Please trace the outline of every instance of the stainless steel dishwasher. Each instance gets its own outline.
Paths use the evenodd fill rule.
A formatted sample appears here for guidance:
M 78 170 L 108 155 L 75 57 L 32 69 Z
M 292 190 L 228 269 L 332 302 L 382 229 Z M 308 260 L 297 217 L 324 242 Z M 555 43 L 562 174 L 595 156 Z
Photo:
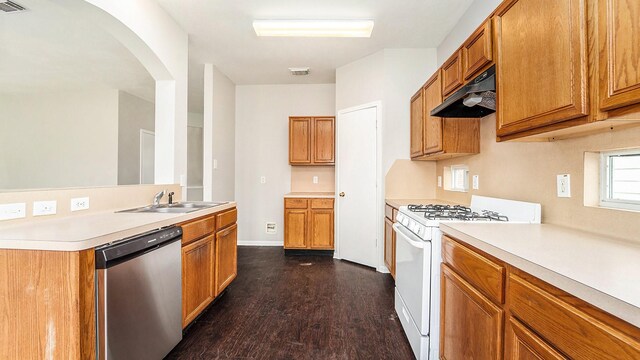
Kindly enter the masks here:
M 181 227 L 170 227 L 146 233 L 95 249 L 97 279 L 98 339 L 98 358 L 111 360 L 144 359 L 156 360 L 164 358 L 182 338 L 181 240 L 182 232 Z

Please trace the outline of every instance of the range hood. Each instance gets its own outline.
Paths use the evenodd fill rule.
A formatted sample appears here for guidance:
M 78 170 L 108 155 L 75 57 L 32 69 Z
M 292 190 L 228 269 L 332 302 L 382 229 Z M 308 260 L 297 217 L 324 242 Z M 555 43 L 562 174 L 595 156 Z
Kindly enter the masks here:
M 496 104 L 495 99 L 496 95 L 495 76 L 495 66 L 491 67 L 466 85 L 448 97 L 443 103 L 432 110 L 430 114 L 434 116 L 450 118 L 480 118 L 495 112 Z

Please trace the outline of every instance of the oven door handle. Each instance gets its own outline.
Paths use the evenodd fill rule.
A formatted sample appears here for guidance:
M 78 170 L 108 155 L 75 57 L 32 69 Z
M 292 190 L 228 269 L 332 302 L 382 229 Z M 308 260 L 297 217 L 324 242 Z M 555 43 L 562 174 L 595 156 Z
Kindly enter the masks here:
M 425 248 L 427 243 L 412 233 L 408 230 L 402 225 L 398 223 L 394 223 L 393 226 L 394 231 L 399 235 L 407 242 L 412 246 L 418 248 Z

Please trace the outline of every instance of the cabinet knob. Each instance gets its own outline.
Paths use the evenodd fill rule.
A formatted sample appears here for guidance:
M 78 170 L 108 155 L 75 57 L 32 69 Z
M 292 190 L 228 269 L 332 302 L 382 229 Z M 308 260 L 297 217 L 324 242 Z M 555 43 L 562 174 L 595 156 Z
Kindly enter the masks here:
M 339 195 L 340 197 L 344 197 L 345 195 L 345 193 L 344 192 L 340 192 Z

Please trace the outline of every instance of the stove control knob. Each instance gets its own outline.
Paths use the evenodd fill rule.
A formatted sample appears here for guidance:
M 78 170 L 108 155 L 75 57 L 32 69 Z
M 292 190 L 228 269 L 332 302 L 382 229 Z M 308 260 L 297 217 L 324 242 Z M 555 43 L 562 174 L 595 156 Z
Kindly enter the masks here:
M 339 195 L 341 197 L 345 197 L 345 193 L 344 192 L 340 192 Z

